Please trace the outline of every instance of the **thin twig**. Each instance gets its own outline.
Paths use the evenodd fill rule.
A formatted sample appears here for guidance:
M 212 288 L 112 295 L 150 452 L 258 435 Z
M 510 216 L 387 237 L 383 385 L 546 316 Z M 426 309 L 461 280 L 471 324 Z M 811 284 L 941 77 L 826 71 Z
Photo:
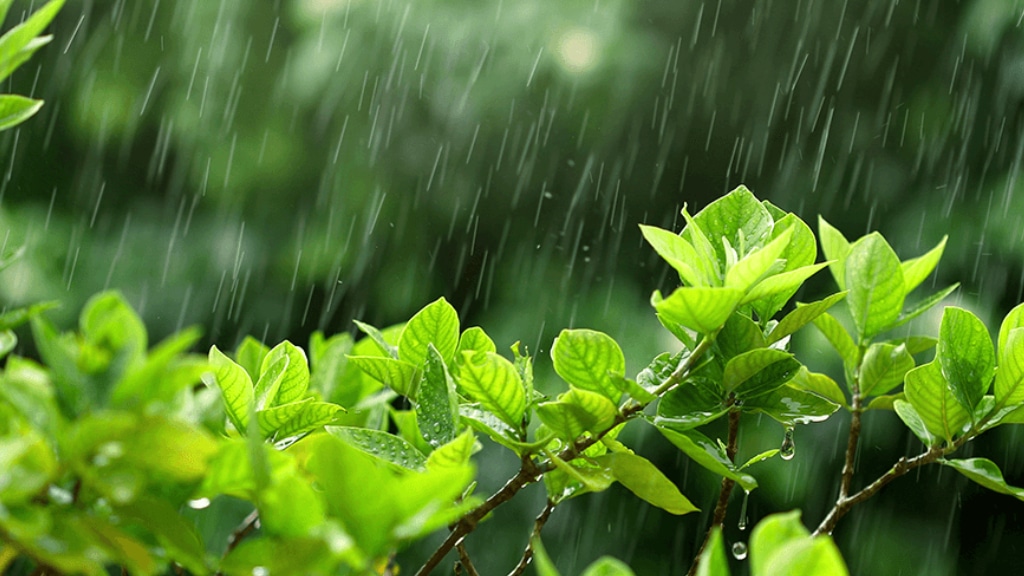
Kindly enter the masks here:
M 713 514 L 712 523 L 708 528 L 703 542 L 690 567 L 687 576 L 696 576 L 699 565 L 699 561 L 709 542 L 714 528 L 722 526 L 724 523 L 731 493 L 735 485 L 735 480 L 723 476 L 719 497 Z M 729 426 L 726 453 L 730 462 L 734 461 L 738 448 L 738 429 L 741 412 L 738 408 L 729 411 Z
M 241 542 L 245 538 L 256 529 L 259 519 L 258 510 L 253 510 L 242 522 L 229 537 L 227 546 L 224 555 L 225 557 L 236 548 Z
M 851 421 L 848 435 L 848 439 L 839 493 L 837 501 L 844 501 L 849 495 L 855 468 L 855 461 L 861 426 L 861 418 L 862 414 L 861 405 L 861 399 L 858 382 L 854 380 L 852 388 L 851 415 Z
M 456 547 L 460 560 L 459 559 L 459 564 L 467 576 L 479 576 L 479 575 L 474 566 L 463 543 L 459 543 Z
M 533 462 L 531 453 L 523 456 L 521 469 L 500 489 L 479 506 L 457 521 L 448 536 L 420 568 L 415 576 L 428 576 L 440 563 L 447 554 L 470 533 L 474 531 L 478 522 L 498 506 L 509 500 L 524 487 L 541 479 L 543 475 L 556 467 L 551 459 L 538 463 Z M 612 425 L 600 434 L 580 437 L 571 445 L 558 454 L 559 458 L 567 462 L 575 458 L 585 450 L 597 442 L 612 429 L 643 411 L 651 403 L 634 401 L 620 408 Z M 706 336 L 686 359 L 651 394 L 658 398 L 669 391 L 685 379 L 700 358 L 710 348 L 717 331 Z
M 530 563 L 534 554 L 533 543 L 535 539 L 539 538 L 541 532 L 548 519 L 556 506 L 554 502 L 549 499 L 541 513 L 536 517 L 530 539 L 517 566 L 510 572 L 508 576 L 520 576 L 526 569 Z

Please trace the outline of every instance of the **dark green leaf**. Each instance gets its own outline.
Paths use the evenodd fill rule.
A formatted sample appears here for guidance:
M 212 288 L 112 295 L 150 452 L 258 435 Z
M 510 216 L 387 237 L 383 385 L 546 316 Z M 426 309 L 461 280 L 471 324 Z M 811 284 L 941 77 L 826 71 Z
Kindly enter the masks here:
M 801 365 L 790 353 L 774 349 L 757 349 L 736 356 L 726 364 L 722 384 L 727 392 L 735 392 L 737 397 L 748 398 L 767 393 L 782 385 L 795 375 Z
M 979 485 L 999 493 L 1013 496 L 1019 500 L 1024 501 L 1024 488 L 1013 487 L 1007 484 L 999 467 L 993 461 L 983 458 L 971 458 L 969 459 L 939 459 L 941 463 L 955 469 Z
M 740 313 L 733 313 L 726 322 L 716 338 L 715 343 L 719 352 L 716 356 L 721 358 L 725 362 L 742 353 L 759 348 L 764 348 L 767 344 L 759 326 L 748 317 Z
M 742 407 L 745 412 L 760 412 L 787 426 L 824 421 L 839 408 L 839 404 L 830 401 L 819 396 L 788 385 L 783 385 L 766 394 L 744 399 Z
M 728 410 L 721 395 L 711 386 L 705 384 L 700 379 L 695 379 L 674 388 L 661 399 L 658 405 L 655 424 L 660 427 L 665 427 L 680 431 L 694 428 L 716 419 L 725 414 Z

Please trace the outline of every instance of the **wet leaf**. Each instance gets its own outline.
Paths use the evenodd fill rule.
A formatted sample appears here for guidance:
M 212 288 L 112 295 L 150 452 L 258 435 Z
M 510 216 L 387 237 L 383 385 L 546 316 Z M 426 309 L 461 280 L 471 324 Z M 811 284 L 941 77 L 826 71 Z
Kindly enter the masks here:
M 285 340 L 269 351 L 262 361 L 259 378 L 255 386 L 255 399 L 258 410 L 291 403 L 300 400 L 308 389 L 310 377 L 307 358 L 304 351 Z
M 908 372 L 906 376 L 905 393 L 908 400 L 920 417 L 930 434 L 951 441 L 959 434 L 963 426 L 969 421 L 970 415 L 957 400 L 942 374 L 941 368 L 937 361 L 932 361 Z
M 847 299 L 859 339 L 863 341 L 873 337 L 896 321 L 899 317 L 904 301 L 905 289 L 901 265 L 894 251 L 879 233 L 871 233 L 854 243 L 846 260 L 845 280 L 849 290 Z
M 852 248 L 850 243 L 841 232 L 829 224 L 824 218 L 819 216 L 819 237 L 825 257 L 830 261 L 829 267 L 839 289 L 846 290 L 846 261 Z
M 612 452 L 596 458 L 597 462 L 610 470 L 615 479 L 641 499 L 672 514 L 679 515 L 699 511 L 657 467 L 645 458 L 628 452 Z
M 411 363 L 382 356 L 349 356 L 349 360 L 370 377 L 387 386 L 399 394 L 415 399 L 415 390 L 417 367 Z
M 245 431 L 254 402 L 254 393 L 252 383 L 244 368 L 234 362 L 220 351 L 216 346 L 212 346 L 209 355 L 210 364 L 214 371 L 203 375 L 203 381 L 209 386 L 216 386 L 220 389 L 227 416 L 238 431 Z
M 399 354 L 397 346 L 391 343 L 386 337 L 384 333 L 375 327 L 357 320 L 352 320 L 360 330 L 369 337 L 369 341 L 376 345 L 378 351 L 385 356 L 397 360 L 399 359 Z M 401 328 L 404 330 L 404 326 Z
M 843 576 L 849 573 L 838 549 L 830 536 L 811 537 L 800 521 L 800 511 L 784 513 L 768 516 L 755 527 L 751 535 L 750 556 L 751 576 Z
M 634 572 L 626 564 L 619 560 L 608 556 L 604 556 L 599 558 L 589 565 L 580 576 L 634 576 Z
M 822 333 L 837 352 L 848 370 L 856 366 L 858 362 L 859 352 L 856 344 L 850 335 L 835 317 L 825 311 L 814 319 L 813 323 Z
M 933 446 L 938 442 L 938 438 L 931 432 L 920 415 L 910 403 L 904 400 L 895 400 L 893 403 L 893 409 L 906 426 L 918 437 L 925 446 Z
M 939 459 L 940 463 L 953 468 L 976 483 L 998 493 L 1010 495 L 1024 502 L 1024 488 L 1014 487 L 1007 484 L 999 467 L 993 462 L 985 458 L 970 458 L 968 459 Z
M 450 304 L 443 297 L 424 307 L 411 318 L 401 333 L 398 346 L 399 359 L 418 367 L 424 363 L 428 355 L 427 344 L 433 344 L 446 363 L 452 360 L 457 349 L 459 338 L 459 323 L 458 314 Z
M 521 426 L 527 403 L 524 388 L 517 370 L 512 363 L 500 355 L 490 352 L 463 352 L 458 382 L 459 388 L 471 398 L 480 403 L 481 407 L 493 413 L 514 429 L 518 430 Z
M 291 420 L 302 412 L 306 405 L 313 402 L 313 398 L 311 397 L 300 401 L 284 404 L 262 410 L 256 411 L 256 417 L 261 436 L 265 438 L 270 438 L 277 431 Z
M 793 236 L 793 228 L 788 228 L 777 237 L 773 239 L 761 248 L 755 248 L 742 257 L 737 263 L 726 271 L 725 286 L 747 291 L 766 275 L 775 265 L 788 246 Z
M 797 304 L 797 308 L 782 318 L 768 336 L 766 343 L 770 344 L 794 333 L 804 326 L 810 323 L 827 310 L 846 296 L 847 292 L 839 292 L 821 300 L 807 304 Z
M 647 241 L 655 250 L 672 268 L 676 270 L 681 280 L 687 285 L 693 287 L 712 286 L 712 278 L 707 277 L 707 264 L 703 262 L 692 245 L 680 236 L 667 230 L 651 226 L 640 225 L 641 232 Z
M 697 463 L 715 474 L 733 479 L 745 490 L 750 491 L 757 487 L 757 481 L 753 476 L 737 470 L 734 463 L 730 461 L 721 446 L 696 430 L 677 431 L 661 427 L 657 427 L 660 433 Z
M 754 349 L 766 347 L 766 342 L 759 326 L 747 316 L 741 313 L 733 313 L 726 322 L 714 341 L 719 353 L 715 355 L 725 362 L 740 354 Z
M 1010 330 L 1000 354 L 1000 364 L 995 376 L 995 383 L 994 387 L 995 397 L 998 403 L 1003 406 L 1014 406 L 1024 402 L 1024 328 L 1015 328 Z
M 455 390 L 455 385 L 442 358 L 433 344 L 428 344 L 428 355 L 423 368 L 415 405 L 421 432 L 424 438 L 432 447 L 436 448 L 451 441 L 455 438 L 458 419 L 458 400 Z
M 611 400 L 616 401 L 621 397 L 621 393 L 612 381 L 613 377 L 623 377 L 625 373 L 625 359 L 621 349 L 614 339 L 601 332 L 584 329 L 563 330 L 555 340 L 551 350 L 551 355 L 555 371 L 567 382 L 579 388 L 602 394 Z
M 727 413 L 728 409 L 725 405 L 723 397 L 712 388 L 704 384 L 698 378 L 680 385 L 674 388 L 662 397 L 658 404 L 657 415 L 654 424 L 680 431 L 695 428 L 718 418 Z
M 485 333 L 483 329 L 477 326 L 473 326 L 464 330 L 459 340 L 458 352 L 473 351 L 496 352 L 496 347 L 492 339 Z
M 692 288 L 685 287 L 676 289 L 668 298 L 662 298 L 660 291 L 653 294 L 651 302 L 657 311 L 664 319 L 700 333 L 708 334 L 720 328 L 733 312 L 741 300 L 744 292 L 734 288 L 715 287 L 709 288 Z
M 42 100 L 31 99 L 19 95 L 3 94 L 0 97 L 0 131 L 12 128 L 24 122 L 37 113 L 44 103 Z M 0 64 L 0 70 L 6 67 Z
M 714 248 L 723 270 L 727 260 L 723 238 L 733 247 L 745 254 L 755 247 L 762 247 L 771 234 L 774 222 L 769 212 L 745 186 L 740 186 L 706 206 L 692 218 L 699 225 Z M 689 229 L 684 229 L 683 237 L 689 239 Z
M 926 279 L 936 267 L 943 253 L 948 237 L 944 236 L 937 246 L 922 256 L 904 261 L 901 264 L 905 285 L 905 293 L 908 294 L 912 291 Z
M 729 576 L 728 560 L 722 536 L 722 531 L 720 527 L 714 527 L 708 540 L 708 543 L 700 557 L 696 574 L 696 576 Z
M 426 464 L 427 468 L 459 467 L 469 463 L 472 455 L 480 450 L 481 446 L 472 431 L 467 429 L 449 442 L 432 451 L 427 458 Z
M 265 358 L 270 351 L 270 348 L 251 336 L 247 335 L 240 344 L 235 352 L 235 361 L 244 368 L 253 382 L 259 381 L 262 364 Z
M 275 437 L 281 439 L 299 435 L 319 429 L 324 426 L 334 423 L 339 416 L 345 412 L 344 408 L 336 404 L 324 402 L 314 402 L 300 402 L 301 408 L 298 413 L 277 429 Z
M 903 382 L 905 374 L 915 366 L 915 361 L 904 345 L 894 345 L 886 343 L 875 343 L 870 346 L 865 353 L 861 363 L 859 384 L 862 397 L 885 394 Z
M 944 310 L 936 355 L 936 359 L 941 367 L 942 375 L 948 383 L 956 399 L 967 412 L 972 412 L 980 400 L 988 391 L 995 373 L 995 353 L 992 341 L 985 325 L 978 317 L 965 309 L 954 307 L 948 307 Z
M 579 389 L 573 389 L 557 397 L 557 401 L 544 402 L 537 405 L 537 415 L 543 423 L 561 438 L 571 442 L 585 432 L 596 434 L 603 432 L 613 426 L 618 412 L 617 407 L 606 397 L 597 393 Z
M 839 404 L 834 403 L 819 396 L 787 385 L 783 385 L 766 394 L 744 399 L 742 407 L 745 412 L 761 412 L 784 425 L 805 424 L 824 421 L 839 408 Z
M 825 374 L 810 372 L 806 367 L 802 367 L 788 384 L 799 389 L 814 393 L 830 401 L 843 406 L 847 405 L 845 395 L 834 380 Z
M 748 398 L 766 393 L 781 386 L 796 374 L 801 365 L 790 353 L 774 349 L 757 349 L 736 356 L 726 364 L 722 384 L 727 392 L 735 392 L 737 397 Z
M 399 437 L 382 431 L 353 427 L 336 427 L 330 426 L 325 429 L 329 434 L 342 440 L 347 444 L 379 460 L 401 469 L 417 471 L 425 470 L 427 461 L 425 456 L 411 444 Z

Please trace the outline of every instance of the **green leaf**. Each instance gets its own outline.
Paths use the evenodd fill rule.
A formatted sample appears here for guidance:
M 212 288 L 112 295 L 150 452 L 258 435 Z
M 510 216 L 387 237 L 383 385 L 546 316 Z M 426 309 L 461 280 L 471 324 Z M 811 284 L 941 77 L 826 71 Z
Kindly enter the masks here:
M 727 270 L 725 280 L 725 286 L 747 291 L 759 281 L 773 268 L 788 246 L 793 236 L 794 228 L 788 228 L 761 248 L 755 248 L 740 259 L 734 266 Z
M 496 352 L 496 347 L 492 339 L 486 334 L 482 328 L 475 326 L 464 330 L 459 340 L 458 352 L 473 351 Z
M 858 364 L 859 356 L 859 351 L 851 336 L 835 317 L 826 312 L 816 317 L 812 322 L 822 333 L 833 347 L 838 353 L 844 364 L 850 370 Z
M 905 293 L 908 294 L 912 291 L 926 279 L 936 267 L 943 253 L 948 237 L 945 235 L 937 246 L 922 256 L 902 262 L 901 264 L 905 285 Z
M 957 400 L 943 376 L 939 361 L 932 361 L 907 372 L 905 379 L 905 394 L 908 400 L 920 417 L 927 429 L 933 436 L 951 441 L 958 435 L 965 424 L 969 421 L 970 415 Z
M 300 435 L 317 430 L 336 421 L 341 414 L 345 412 L 344 408 L 336 404 L 325 402 L 309 402 L 303 401 L 298 403 L 300 407 L 299 412 L 278 428 L 275 438 L 279 440 Z
M 614 339 L 604 333 L 586 329 L 562 330 L 555 340 L 551 350 L 551 354 L 555 371 L 567 382 L 579 388 L 599 393 L 616 402 L 621 397 L 621 393 L 612 381 L 612 378 L 625 376 L 625 359 L 621 349 Z
M 96 346 L 126 355 L 126 362 L 131 363 L 140 361 L 144 355 L 148 344 L 146 329 L 142 321 L 120 293 L 115 291 L 101 292 L 90 298 L 83 308 L 79 322 L 81 331 L 86 340 Z
M 679 515 L 699 511 L 657 467 L 645 458 L 629 452 L 612 452 L 594 459 L 600 464 L 609 468 L 615 479 L 641 499 L 672 514 Z
M 680 431 L 695 428 L 714 420 L 725 414 L 728 410 L 721 395 L 711 385 L 705 384 L 701 379 L 695 379 L 674 388 L 662 397 L 658 404 L 655 425 L 669 428 Z
M 906 426 L 918 437 L 925 446 L 934 446 L 939 439 L 929 431 L 928 427 L 922 418 L 910 403 L 904 400 L 896 400 L 893 404 L 893 409 Z
M 767 344 L 776 342 L 787 336 L 791 335 L 804 326 L 812 322 L 835 304 L 845 298 L 847 292 L 839 292 L 824 299 L 807 304 L 798 303 L 796 308 L 782 319 L 768 335 Z
M 9 330 L 0 331 L 0 358 L 2 358 L 11 352 L 16 347 L 18 340 L 13 331 Z
M 756 464 L 774 457 L 780 453 L 780 449 L 771 449 L 760 453 L 750 458 L 742 465 L 738 467 L 738 470 L 743 470 L 754 464 Z
M 261 410 L 294 402 L 302 398 L 308 388 L 310 378 L 307 358 L 303 350 L 284 340 L 268 352 L 262 362 L 259 379 L 255 386 L 255 398 L 257 409 Z
M 845 278 L 849 292 L 847 299 L 860 341 L 864 341 L 874 336 L 895 322 L 899 317 L 904 302 L 905 290 L 900 261 L 893 250 L 881 235 L 876 232 L 863 237 L 852 245 L 846 261 Z
M 244 368 L 253 382 L 259 381 L 262 364 L 265 358 L 270 351 L 270 348 L 251 336 L 246 335 L 235 351 L 235 361 Z
M 468 396 L 480 403 L 483 408 L 493 413 L 510 426 L 517 430 L 521 427 L 527 401 L 523 385 L 518 372 L 512 363 L 500 355 L 490 352 L 463 352 L 458 385 Z
M 205 559 L 205 550 L 192 522 L 185 520 L 175 507 L 166 500 L 148 495 L 144 495 L 134 502 L 115 508 L 117 516 L 140 524 L 145 530 L 154 535 L 160 544 L 175 561 L 194 573 L 206 573 L 210 572 Z
M 399 359 L 399 355 L 398 348 L 389 341 L 382 332 L 375 327 L 357 320 L 352 320 L 360 330 L 369 337 L 370 341 L 374 343 L 379 351 L 385 356 L 397 360 Z
M 1024 502 L 1024 488 L 1013 487 L 1007 484 L 999 467 L 993 461 L 983 458 L 971 458 L 969 459 L 940 459 L 939 462 L 955 469 L 968 478 L 978 484 L 995 492 L 1012 496 Z
M 0 96 L 0 131 L 9 129 L 24 122 L 38 112 L 44 103 L 42 100 L 31 99 L 18 95 L 4 94 Z M 0 69 L 4 68 L 1 62 L 0 64 Z
M 865 353 L 860 368 L 860 380 L 859 384 L 862 397 L 885 394 L 903 382 L 906 373 L 916 366 L 913 358 L 904 345 L 894 345 L 886 343 L 875 343 L 870 346 Z
M 651 394 L 661 387 L 666 380 L 679 368 L 685 358 L 689 357 L 689 351 L 684 349 L 674 355 L 667 352 L 660 354 L 652 360 L 650 364 L 638 373 L 636 378 L 637 384 L 649 394 Z
M 847 576 L 848 571 L 840 553 L 831 537 L 826 535 L 811 537 L 799 518 L 799 510 L 766 517 L 756 526 L 751 534 L 750 563 L 752 576 Z
M 548 455 L 556 467 L 557 472 L 565 475 L 564 482 L 559 481 L 557 473 L 553 483 L 546 486 L 553 501 L 559 502 L 571 497 L 590 492 L 600 492 L 606 490 L 615 480 L 608 468 L 578 459 L 573 463 L 566 462 L 552 453 Z M 560 487 L 551 484 L 565 485 L 565 494 L 552 494 L 552 489 Z
M 482 448 L 472 431 L 467 429 L 447 443 L 432 451 L 427 458 L 426 465 L 428 469 L 432 468 L 457 467 L 468 464 L 472 455 Z
M 398 349 L 399 359 L 418 367 L 424 363 L 428 355 L 427 344 L 433 344 L 446 363 L 452 360 L 457 349 L 459 338 L 459 322 L 458 315 L 454 308 L 442 297 L 423 308 L 412 317 L 406 325 L 399 339 Z
M 819 216 L 819 236 L 825 258 L 830 261 L 829 267 L 839 289 L 846 290 L 846 261 L 851 251 L 851 245 L 842 233 L 828 223 L 823 217 Z
M 713 279 L 713 274 L 709 276 L 709 268 L 708 263 L 702 261 L 694 247 L 679 235 L 660 228 L 640 224 L 641 233 L 647 241 L 655 250 L 678 274 L 683 283 L 692 287 L 711 286 Z
M 871 399 L 864 408 L 866 410 L 894 410 L 894 402 L 897 400 L 905 400 L 905 394 L 901 392 L 896 394 L 877 396 Z
M 455 439 L 458 418 L 458 401 L 455 390 L 455 385 L 440 354 L 432 344 L 428 344 L 428 355 L 422 373 L 415 405 L 420 429 L 424 438 L 434 449 Z
M 725 362 L 740 354 L 754 349 L 766 347 L 766 342 L 760 327 L 747 316 L 741 313 L 734 313 L 728 319 L 715 339 L 715 344 L 718 350 L 716 356 Z
M 663 298 L 657 290 L 652 296 L 651 302 L 659 314 L 666 320 L 707 335 L 721 327 L 737 307 L 743 296 L 743 291 L 733 288 L 716 287 L 708 288 L 699 288 L 683 287 L 675 290 L 668 298 Z
M 572 442 L 586 431 L 596 435 L 612 427 L 618 412 L 616 406 L 606 397 L 597 393 L 575 388 L 558 396 L 557 401 L 545 402 L 537 405 L 537 415 L 543 423 L 562 439 Z
M 626 564 L 619 560 L 608 556 L 603 556 L 591 563 L 580 576 L 634 576 L 634 572 Z
M 846 405 L 846 397 L 835 381 L 825 374 L 810 372 L 806 367 L 802 367 L 789 383 L 789 385 L 818 395 L 837 404 L 844 406 Z
M 41 45 L 33 46 L 33 42 L 54 18 L 64 4 L 64 0 L 52 0 L 37 10 L 23 22 L 15 26 L 6 32 L 0 40 L 0 80 L 6 79 L 17 66 L 24 62 L 27 56 L 22 58 L 18 55 L 29 49 L 29 54 Z
M 737 397 L 748 398 L 767 393 L 782 385 L 795 375 L 801 365 L 790 353 L 774 349 L 757 349 L 739 355 L 728 362 L 725 367 L 722 384 L 727 392 L 735 392 Z
M 708 543 L 700 557 L 696 574 L 696 576 L 729 576 L 728 560 L 723 541 L 721 527 L 714 527 L 708 540 Z
M 744 399 L 742 407 L 745 412 L 760 412 L 787 426 L 824 421 L 839 408 L 839 404 L 830 401 L 815 394 L 810 393 L 789 385 L 783 385 L 766 394 Z
M 786 261 L 780 273 L 765 279 L 753 288 L 745 300 L 753 302 L 752 307 L 761 318 L 769 318 L 775 315 L 793 296 L 805 280 L 827 264 L 814 265 L 817 254 L 817 242 L 813 233 L 807 225 L 794 214 L 790 213 L 776 218 L 772 232 L 773 239 L 791 228 L 793 233 L 791 240 L 781 256 Z
M 898 319 L 888 326 L 883 329 L 883 331 L 892 329 L 903 325 L 924 313 L 943 301 L 945 298 L 959 287 L 959 283 L 955 283 L 933 294 L 901 313 Z
M 968 412 L 972 412 L 980 400 L 988 391 L 995 373 L 995 351 L 987 329 L 983 322 L 971 312 L 957 307 L 947 307 L 944 311 L 940 328 L 939 341 L 936 354 L 942 373 L 957 400 Z
M 545 549 L 539 534 L 537 534 L 532 537 L 530 544 L 536 561 L 537 573 L 538 576 L 561 576 L 556 568 L 554 563 L 550 558 Z
M 417 382 L 416 377 L 418 370 L 416 366 L 408 362 L 380 356 L 348 356 L 351 362 L 370 377 L 382 383 L 401 395 L 414 398 L 416 393 L 415 386 Z
M 264 438 L 271 438 L 275 432 L 287 424 L 291 419 L 300 414 L 306 405 L 313 402 L 313 397 L 302 400 L 256 411 L 256 419 L 259 426 L 260 435 Z
M 399 437 L 386 432 L 356 427 L 340 426 L 327 426 L 326 431 L 331 435 L 340 439 L 349 445 L 398 470 L 405 470 L 422 471 L 426 469 L 426 457 L 410 443 Z
M 748 474 L 737 470 L 734 463 L 729 460 L 723 448 L 696 430 L 678 431 L 661 427 L 657 427 L 660 433 L 697 463 L 715 474 L 733 479 L 745 490 L 750 491 L 757 487 L 757 480 Z
M 512 427 L 489 411 L 480 409 L 475 405 L 464 404 L 460 406 L 460 414 L 462 421 L 474 430 L 486 435 L 498 444 L 507 448 L 517 454 L 521 454 L 523 444 L 518 441 L 519 435 L 516 428 Z
M 1009 344 L 1010 332 L 1015 329 L 1024 327 L 1024 302 L 1013 308 L 1005 317 L 1001 324 L 998 337 L 999 363 L 1001 367 L 1005 361 L 1004 356 L 1014 350 Z
M 214 371 L 203 375 L 203 381 L 208 386 L 217 386 L 221 392 L 225 407 L 226 414 L 238 432 L 245 431 L 249 420 L 249 416 L 254 404 L 254 394 L 252 382 L 244 369 L 221 352 L 216 346 L 212 346 L 209 355 L 210 364 Z
M 742 257 L 753 248 L 763 246 L 771 233 L 774 222 L 766 207 L 744 186 L 739 186 L 731 192 L 709 204 L 693 217 L 693 221 L 697 223 L 712 243 L 723 270 L 727 261 L 725 246 L 725 242 L 740 251 Z M 684 230 L 684 238 L 687 238 L 688 230 Z
M 49 301 L 31 305 L 27 307 L 13 309 L 0 314 L 0 330 L 9 330 L 18 327 L 44 312 L 59 307 L 59 303 L 54 301 Z
M 1000 353 L 1000 364 L 995 376 L 994 393 L 999 406 L 1014 406 L 1024 402 L 1024 328 L 1015 328 L 1010 330 L 1005 340 L 1005 344 L 1001 344 Z

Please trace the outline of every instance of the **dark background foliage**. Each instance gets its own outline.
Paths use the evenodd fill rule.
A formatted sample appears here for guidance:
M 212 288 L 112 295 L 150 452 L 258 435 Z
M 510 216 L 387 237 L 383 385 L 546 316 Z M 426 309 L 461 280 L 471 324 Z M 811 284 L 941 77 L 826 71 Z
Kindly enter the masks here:
M 4 88 L 48 101 L 33 121 L 0 137 L 0 211 L 7 246 L 26 245 L 26 256 L 2 277 L 0 297 L 6 306 L 56 298 L 65 303 L 55 316 L 69 324 L 88 295 L 107 287 L 121 289 L 142 313 L 155 338 L 194 322 L 205 327 L 206 342 L 232 348 L 244 334 L 303 342 L 313 330 L 351 331 L 353 317 L 382 326 L 399 321 L 441 294 L 454 303 L 466 325 L 483 324 L 503 348 L 520 339 L 538 359 L 543 388 L 553 389 L 546 348 L 559 329 L 575 326 L 605 330 L 623 343 L 632 372 L 670 344 L 646 303 L 651 291 L 676 282 L 637 232 L 641 221 L 679 230 L 681 205 L 694 211 L 739 184 L 810 221 L 820 213 L 851 238 L 878 228 L 905 258 L 922 253 L 947 233 L 951 238 L 933 286 L 964 282 L 954 300 L 995 323 L 1024 292 L 1024 183 L 1018 180 L 1023 153 L 1024 3 L 1017 0 L 663 1 L 270 0 L 257 2 L 84 0 L 69 3 L 52 28 L 55 39 Z M 1022 505 L 932 466 L 902 480 L 845 520 L 835 535 L 855 573 L 962 574 L 1012 571 L 1024 557 Z M 644 574 L 681 572 L 699 543 L 706 518 L 673 518 L 615 490 L 575 501 L 556 512 L 545 538 L 559 565 L 572 574 L 600 553 L 614 553 Z M 815 524 L 834 497 L 845 431 L 841 417 L 797 431 L 798 458 L 761 464 L 762 487 L 751 496 L 752 517 L 796 507 Z M 514 510 L 502 510 L 468 542 L 487 574 L 512 567 L 542 496 L 538 492 Z M 900 455 L 920 448 L 893 415 L 883 413 L 869 417 L 860 457 L 861 482 L 879 475 Z M 701 508 L 710 509 L 717 483 L 656 437 L 633 433 L 632 442 L 655 459 Z M 999 461 L 1011 484 L 1024 482 L 1016 428 L 1006 428 L 966 448 Z M 814 333 L 794 342 L 810 367 L 840 376 L 836 360 Z M 766 421 L 744 431 L 742 455 L 780 442 L 782 429 Z M 485 489 L 497 486 L 513 464 L 489 457 L 481 463 Z M 824 295 L 831 280 L 821 274 L 800 298 Z M 919 325 L 935 331 L 938 315 Z M 732 522 L 726 539 L 742 538 Z

